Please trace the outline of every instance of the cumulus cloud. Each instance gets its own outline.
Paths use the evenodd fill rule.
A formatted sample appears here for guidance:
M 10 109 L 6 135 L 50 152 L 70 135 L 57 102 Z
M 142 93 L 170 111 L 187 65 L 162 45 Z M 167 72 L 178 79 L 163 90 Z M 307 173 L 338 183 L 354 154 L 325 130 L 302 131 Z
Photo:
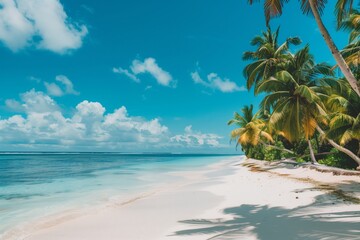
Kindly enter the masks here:
M 212 148 L 216 149 L 226 147 L 219 141 L 223 138 L 217 134 L 194 131 L 191 125 L 187 126 L 182 134 L 172 135 L 169 128 L 163 124 L 160 118 L 147 119 L 141 116 L 132 116 L 124 105 L 109 112 L 100 102 L 85 100 L 77 104 L 71 112 L 65 113 L 53 98 L 43 92 L 33 89 L 21 94 L 19 100 L 9 99 L 5 101 L 7 108 L 18 113 L 6 118 L 0 118 L 0 145 L 2 149 L 24 150 L 28 149 L 39 150 L 54 150 L 61 149 L 93 151 L 97 150 L 136 151 L 173 151 L 200 150 Z
M 234 82 L 226 78 L 224 79 L 220 78 L 216 73 L 211 73 L 207 75 L 207 79 L 205 80 L 202 79 L 198 71 L 196 71 L 191 73 L 191 77 L 194 83 L 202 85 L 208 88 L 215 89 L 225 93 L 240 91 L 246 91 L 247 89 L 243 86 L 239 86 Z
M 69 78 L 63 75 L 60 75 L 56 76 L 55 80 L 60 83 L 60 85 L 55 83 L 44 82 L 44 84 L 47 90 L 47 93 L 51 96 L 55 96 L 57 97 L 69 94 L 75 95 L 79 95 L 79 91 L 78 93 L 74 88 L 73 84 Z
M 82 46 L 84 36 L 88 33 L 87 27 L 72 21 L 67 15 L 62 5 L 59 0 L 0 0 L 0 40 L 9 48 L 13 51 L 17 51 L 26 47 L 34 46 L 40 49 L 44 49 L 63 54 Z
M 16 112 L 33 113 L 31 112 L 40 113 L 47 112 L 58 111 L 59 107 L 53 99 L 47 95 L 42 92 L 38 92 L 33 89 L 29 91 L 22 94 L 20 94 L 20 102 L 14 99 L 7 99 L 5 102 L 6 107 L 11 110 Z
M 153 58 L 147 58 L 143 61 L 137 60 L 133 60 L 132 64 L 130 67 L 130 71 L 122 68 L 115 68 L 114 67 L 113 72 L 125 75 L 131 79 L 136 82 L 140 82 L 138 75 L 147 73 L 151 75 L 157 82 L 159 84 L 163 86 L 174 87 L 176 86 L 176 82 L 173 78 L 170 73 L 164 70 L 160 67 L 158 65 L 155 59 Z
M 117 109 L 112 113 L 105 115 L 104 126 L 111 132 L 114 139 L 123 140 L 129 141 L 130 140 L 137 142 L 144 143 L 160 143 L 163 139 L 167 138 L 168 128 L 165 126 L 160 124 L 160 120 L 157 118 L 148 121 L 141 117 L 129 117 L 126 107 L 122 106 L 121 108 Z
M 20 95 L 19 102 L 13 99 L 6 101 L 8 106 L 19 110 L 22 114 L 15 115 L 5 119 L 0 120 L 0 144 L 16 144 L 36 146 L 41 144 L 46 145 L 69 147 L 74 146 L 99 147 L 108 149 L 130 145 L 158 143 L 168 138 L 168 128 L 160 123 L 158 118 L 148 120 L 142 117 L 134 116 L 129 115 L 125 106 L 120 107 L 112 112 L 108 113 L 101 103 L 84 100 L 77 105 L 73 113 L 69 116 L 65 116 L 56 102 L 49 96 L 42 92 L 33 89 Z
M 22 102 L 21 106 L 22 105 L 26 113 L 37 113 L 54 112 L 59 111 L 59 107 L 55 101 L 50 97 L 42 92 L 39 92 L 34 89 L 31 90 L 20 95 Z
M 186 131 L 182 134 L 176 135 L 170 138 L 170 141 L 173 142 L 190 147 L 199 147 L 203 146 L 220 147 L 220 142 L 219 142 L 222 137 L 216 134 L 208 133 L 194 132 L 191 125 L 188 126 L 183 130 Z

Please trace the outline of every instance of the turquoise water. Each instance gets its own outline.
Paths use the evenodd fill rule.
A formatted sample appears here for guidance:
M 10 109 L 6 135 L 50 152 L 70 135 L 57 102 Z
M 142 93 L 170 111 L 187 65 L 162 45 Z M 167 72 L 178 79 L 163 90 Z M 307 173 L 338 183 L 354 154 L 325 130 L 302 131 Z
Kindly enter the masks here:
M 41 217 L 59 213 L 63 211 L 95 205 L 110 200 L 115 196 L 128 196 L 146 191 L 156 186 L 178 180 L 180 177 L 170 174 L 174 172 L 195 170 L 227 158 L 226 156 L 214 155 L 199 155 L 141 154 L 93 153 L 53 153 L 49 154 L 43 153 L 25 154 L 0 154 L 0 235 L 9 229 Z

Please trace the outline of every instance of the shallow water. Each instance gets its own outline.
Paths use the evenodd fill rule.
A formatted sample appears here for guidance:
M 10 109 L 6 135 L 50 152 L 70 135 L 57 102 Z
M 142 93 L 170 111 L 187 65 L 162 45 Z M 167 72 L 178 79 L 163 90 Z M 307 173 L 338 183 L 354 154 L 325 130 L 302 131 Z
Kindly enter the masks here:
M 174 172 L 196 170 L 225 159 L 227 155 L 182 155 L 160 154 L 128 154 L 106 153 L 38 153 L 26 154 L 0 154 L 0 234 L 13 227 L 43 217 L 69 210 L 95 205 L 107 201 L 115 196 L 128 196 L 132 194 L 143 192 L 161 184 L 173 182 L 180 178 L 170 173 Z

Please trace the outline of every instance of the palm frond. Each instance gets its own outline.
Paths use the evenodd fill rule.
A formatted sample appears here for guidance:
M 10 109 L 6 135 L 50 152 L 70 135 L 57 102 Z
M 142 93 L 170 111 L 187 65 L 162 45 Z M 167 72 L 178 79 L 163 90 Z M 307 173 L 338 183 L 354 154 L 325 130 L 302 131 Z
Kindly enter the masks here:
M 308 0 L 301 0 L 301 9 L 303 13 L 309 15 L 307 14 L 312 14 L 312 11 Z M 324 9 L 327 2 L 327 0 L 317 0 L 315 1 L 314 1 L 316 9 L 319 13 L 320 15 L 322 14 Z
M 289 1 L 287 0 L 265 0 L 264 3 L 264 9 L 266 21 L 267 24 L 267 26 L 271 18 L 276 17 L 282 14 L 283 3 Z
M 340 29 L 342 21 L 349 15 L 352 10 L 353 0 L 337 0 L 335 8 L 335 13 L 337 20 L 337 28 Z
M 320 99 L 317 95 L 312 89 L 305 85 L 301 85 L 297 87 L 294 93 L 295 94 L 297 94 L 303 98 L 309 103 L 320 102 Z

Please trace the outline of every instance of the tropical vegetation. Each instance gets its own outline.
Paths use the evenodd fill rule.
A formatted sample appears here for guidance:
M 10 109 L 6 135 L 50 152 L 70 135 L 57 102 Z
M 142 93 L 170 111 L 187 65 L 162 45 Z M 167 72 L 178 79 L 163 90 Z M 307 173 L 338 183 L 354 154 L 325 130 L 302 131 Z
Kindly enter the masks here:
M 243 53 L 243 60 L 251 62 L 244 68 L 243 74 L 247 81 L 248 91 L 253 90 L 255 95 L 261 96 L 262 100 L 256 114 L 252 105 L 243 107 L 240 114 L 234 112 L 234 117 L 227 124 L 236 126 L 231 133 L 231 139 L 236 141 L 236 146 L 240 145 L 246 156 L 257 159 L 274 160 L 285 158 L 292 158 L 298 161 L 308 161 L 314 164 L 320 163 L 333 166 L 360 170 L 360 96 L 357 87 L 359 83 L 356 79 L 360 77 L 359 65 L 360 53 L 360 16 L 358 11 L 345 10 L 350 1 L 342 0 L 337 1 L 339 28 L 349 31 L 349 44 L 339 53 L 356 82 L 355 86 L 344 72 L 344 77 L 338 77 L 335 73 L 337 67 L 342 68 L 338 61 L 336 67 L 325 63 L 317 63 L 310 50 L 310 46 L 306 45 L 295 52 L 291 50 L 292 46 L 302 44 L 299 37 L 288 38 L 283 42 L 279 44 L 279 28 L 274 32 L 269 28 L 259 36 L 254 37 L 250 44 L 256 49 Z M 265 12 L 267 20 L 274 16 L 281 14 L 282 4 L 287 1 L 266 1 Z M 327 1 L 310 1 L 302 1 L 303 12 L 315 11 L 312 6 L 314 3 L 319 14 Z
M 353 73 L 344 59 L 341 53 L 338 49 L 322 20 L 321 15 L 324 9 L 328 2 L 327 0 L 301 0 L 300 3 L 302 12 L 307 15 L 311 14 L 314 17 L 320 31 L 324 39 L 338 66 L 353 89 L 356 94 L 360 96 L 360 85 Z M 343 26 L 342 24 L 345 19 L 353 12 L 353 6 L 354 0 L 336 0 L 335 11 L 337 27 L 339 29 Z M 285 3 L 289 2 L 289 0 L 264 0 L 264 10 L 266 21 L 267 26 L 271 18 L 279 16 L 282 14 L 283 7 Z M 259 1 L 252 0 L 248 0 L 248 4 L 252 4 Z

